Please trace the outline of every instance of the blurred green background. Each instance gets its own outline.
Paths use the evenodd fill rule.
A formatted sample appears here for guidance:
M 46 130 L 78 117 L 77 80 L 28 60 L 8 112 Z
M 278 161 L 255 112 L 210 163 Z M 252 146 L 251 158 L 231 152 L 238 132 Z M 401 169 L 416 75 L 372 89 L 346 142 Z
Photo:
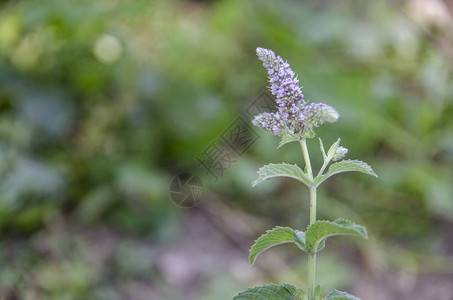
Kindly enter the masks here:
M 347 158 L 358 158 L 369 163 L 381 177 L 377 179 L 360 174 L 339 175 L 322 186 L 319 197 L 319 218 L 345 217 L 367 226 L 371 238 L 365 242 L 350 238 L 329 240 L 327 248 L 319 255 L 318 280 L 326 293 L 333 288 L 344 289 L 366 300 L 453 299 L 453 6 L 446 0 L 368 1 L 253 1 L 101 0 L 97 1 L 55 0 L 2 1 L 0 18 L 0 300 L 141 299 L 231 299 L 236 293 L 256 284 L 286 282 L 305 286 L 306 256 L 290 245 L 277 247 L 262 255 L 253 269 L 248 265 L 247 250 L 259 234 L 276 225 L 304 228 L 308 222 L 308 191 L 293 181 L 273 180 L 251 189 L 257 168 L 266 163 L 284 161 L 303 165 L 299 147 L 291 144 L 277 150 L 278 138 L 256 128 L 259 138 L 216 182 L 200 172 L 205 189 L 202 201 L 195 208 L 183 209 L 171 203 L 168 192 L 171 179 L 181 172 L 196 172 L 196 158 L 227 128 L 266 87 L 266 72 L 254 54 L 257 46 L 269 48 L 288 60 L 300 79 L 307 99 L 336 106 L 341 115 L 339 122 L 322 127 L 316 132 L 328 146 L 341 136 L 343 145 L 350 149 Z M 315 166 L 319 168 L 321 158 L 315 138 L 308 143 Z

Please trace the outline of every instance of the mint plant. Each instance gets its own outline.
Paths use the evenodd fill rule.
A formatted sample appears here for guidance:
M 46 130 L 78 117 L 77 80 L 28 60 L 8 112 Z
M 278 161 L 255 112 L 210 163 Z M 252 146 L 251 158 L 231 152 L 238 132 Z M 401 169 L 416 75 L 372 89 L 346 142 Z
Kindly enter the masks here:
M 297 77 L 287 62 L 270 50 L 262 48 L 257 48 L 256 53 L 268 72 L 269 88 L 272 94 L 276 97 L 277 111 L 262 113 L 254 117 L 253 124 L 266 130 L 281 138 L 278 148 L 290 142 L 296 142 L 300 144 L 305 167 L 303 171 L 299 166 L 285 163 L 265 165 L 258 170 L 258 178 L 251 184 L 254 186 L 268 179 L 276 177 L 288 177 L 299 181 L 307 186 L 310 192 L 310 224 L 304 232 L 287 227 L 276 227 L 259 237 L 251 248 L 249 256 L 250 264 L 253 265 L 258 255 L 263 251 L 278 244 L 287 243 L 293 243 L 308 255 L 308 286 L 307 291 L 299 287 L 289 284 L 273 285 L 266 285 L 250 288 L 234 297 L 233 300 L 271 300 L 275 299 L 284 300 L 321 300 L 321 286 L 316 284 L 316 254 L 325 247 L 327 237 L 338 235 L 352 235 L 368 239 L 366 228 L 345 219 L 338 219 L 333 221 L 321 220 L 316 220 L 317 194 L 317 189 L 322 183 L 335 174 L 353 171 L 359 172 L 378 177 L 369 165 L 359 160 L 342 160 L 348 151 L 345 147 L 340 146 L 340 139 L 334 142 L 326 153 L 322 140 L 318 139 L 323 160 L 323 164 L 317 174 L 313 171 L 307 146 L 307 139 L 315 137 L 314 129 L 324 123 L 334 123 L 339 117 L 338 112 L 331 106 L 321 103 L 309 103 L 305 100 Z M 345 292 L 334 290 L 322 299 L 329 300 L 355 300 L 360 299 Z

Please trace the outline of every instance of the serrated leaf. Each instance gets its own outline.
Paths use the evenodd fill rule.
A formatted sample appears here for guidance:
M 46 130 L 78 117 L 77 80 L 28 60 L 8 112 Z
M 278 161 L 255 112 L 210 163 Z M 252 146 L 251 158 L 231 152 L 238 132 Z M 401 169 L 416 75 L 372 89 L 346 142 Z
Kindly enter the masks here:
M 295 134 L 291 131 L 288 130 L 286 133 L 284 133 L 279 144 L 277 148 L 278 149 L 284 145 L 291 142 L 300 141 L 301 137 Z
M 269 164 L 264 166 L 259 169 L 257 173 L 259 178 L 252 182 L 252 186 L 255 186 L 260 183 L 268 179 L 276 177 L 287 177 L 295 179 L 309 186 L 312 184 L 312 180 L 296 165 L 293 165 L 285 163 L 281 163 L 277 164 Z
M 281 286 L 271 284 L 270 285 L 266 285 L 249 288 L 248 290 L 239 294 L 232 299 L 235 300 L 295 300 L 297 299 L 302 300 L 306 300 L 306 293 L 302 289 L 292 285 L 287 284 L 279 285 Z
M 335 290 L 331 292 L 326 296 L 325 300 L 360 300 L 360 298 L 354 296 L 348 293 Z
M 269 230 L 258 238 L 253 245 L 250 250 L 249 259 L 251 265 L 253 265 L 255 261 L 257 256 L 263 251 L 267 249 L 276 245 L 285 243 L 294 242 L 293 236 L 294 230 L 288 227 L 276 227 L 271 230 Z
M 350 221 L 342 219 L 338 219 L 332 222 L 330 221 L 317 221 L 308 227 L 305 236 L 305 245 L 306 251 L 310 253 L 314 253 L 318 252 L 323 249 L 326 238 L 331 236 L 338 235 L 351 235 L 360 236 L 366 239 L 368 238 L 367 232 L 365 227 L 355 224 Z M 316 251 L 312 250 L 316 248 Z
M 314 185 L 318 186 L 324 181 L 330 177 L 336 174 L 344 172 L 349 172 L 354 171 L 364 173 L 372 176 L 379 177 L 372 169 L 369 165 L 364 162 L 357 160 L 342 160 L 344 161 L 337 162 L 331 165 L 326 173 L 322 175 L 317 176 L 314 181 Z

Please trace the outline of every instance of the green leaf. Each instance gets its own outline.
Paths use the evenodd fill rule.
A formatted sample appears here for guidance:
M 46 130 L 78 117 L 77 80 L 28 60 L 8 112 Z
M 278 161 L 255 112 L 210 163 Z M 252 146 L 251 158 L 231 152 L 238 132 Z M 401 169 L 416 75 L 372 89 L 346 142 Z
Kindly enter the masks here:
M 360 298 L 358 298 L 348 293 L 335 290 L 334 290 L 328 294 L 325 299 L 326 300 L 360 300 Z
M 307 252 L 305 245 L 305 232 L 304 232 L 297 230 L 293 230 L 293 240 L 298 247 L 304 251 Z
M 250 288 L 246 291 L 239 294 L 232 299 L 235 300 L 295 300 L 297 299 L 302 300 L 306 300 L 306 293 L 301 288 L 291 285 L 287 284 L 279 285 L 281 286 L 271 284 L 270 285 L 266 285 L 255 287 Z
M 341 140 L 339 137 L 338 140 L 334 143 L 332 144 L 327 153 L 327 160 L 329 161 L 334 157 Z
M 302 288 L 292 285 L 288 284 L 281 284 L 283 285 L 280 285 L 284 287 L 300 300 L 307 300 L 308 295 L 307 294 Z
M 315 289 L 315 294 L 314 292 L 315 300 L 321 300 L 321 285 L 317 285 Z
M 320 145 L 320 149 L 323 156 L 323 160 L 326 161 L 327 156 L 325 152 L 324 146 L 322 141 L 321 138 L 318 138 Z
M 320 251 L 324 248 L 324 244 L 326 239 L 331 236 L 338 235 L 351 235 L 360 236 L 366 239 L 368 238 L 367 232 L 365 227 L 357 225 L 350 221 L 343 219 L 338 219 L 332 222 L 330 221 L 318 221 L 314 223 L 308 227 L 305 236 L 305 245 L 306 251 L 313 254 Z M 312 249 L 316 249 L 315 251 Z
M 339 162 L 338 162 L 331 165 L 326 173 L 322 175 L 317 176 L 314 181 L 315 186 L 319 186 L 323 182 L 330 177 L 336 174 L 344 172 L 349 172 L 353 171 L 360 172 L 373 176 L 378 177 L 378 176 L 372 169 L 369 165 L 364 162 L 357 160 L 344 160 Z
M 276 177 L 287 177 L 295 179 L 309 186 L 312 184 L 312 180 L 296 165 L 293 165 L 285 163 L 278 164 L 269 164 L 264 166 L 259 169 L 257 173 L 259 178 L 252 182 L 252 186 L 255 186 L 265 180 Z
M 277 148 L 278 149 L 284 145 L 291 142 L 300 141 L 301 137 L 293 133 L 293 132 L 289 130 L 285 133 L 284 133 L 279 144 Z
M 298 230 L 293 230 L 293 239 L 295 243 L 299 248 L 305 252 L 309 253 L 309 251 L 307 251 L 305 241 L 305 237 L 306 233 Z M 324 248 L 325 244 L 325 240 L 323 240 L 318 246 L 318 250 L 317 252 L 322 250 Z
M 257 239 L 252 247 L 251 246 L 249 257 L 250 264 L 253 265 L 255 261 L 257 256 L 263 251 L 267 249 L 276 245 L 285 243 L 294 242 L 293 236 L 294 232 L 292 228 L 286 227 L 276 227 L 273 229 L 268 231 Z

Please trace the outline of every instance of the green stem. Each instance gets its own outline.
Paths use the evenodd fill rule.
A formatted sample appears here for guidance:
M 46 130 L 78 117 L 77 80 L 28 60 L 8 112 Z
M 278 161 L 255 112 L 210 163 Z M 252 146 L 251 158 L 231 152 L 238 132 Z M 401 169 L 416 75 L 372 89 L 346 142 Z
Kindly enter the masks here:
M 310 254 L 309 257 L 309 264 L 308 285 L 308 290 L 309 300 L 315 300 L 316 274 L 316 253 L 314 254 Z M 316 222 L 316 209 L 317 199 L 316 188 L 311 188 L 310 191 L 310 225 Z
M 330 160 L 327 161 L 326 159 L 323 164 L 317 175 L 318 176 L 322 175 L 325 169 L 330 161 Z
M 315 292 L 316 282 L 315 278 L 316 274 L 316 254 L 310 254 L 308 264 L 309 262 L 308 285 L 308 300 L 315 300 Z M 310 225 L 316 222 L 316 214 L 317 198 L 316 187 L 314 186 L 310 188 Z M 313 180 L 313 174 L 309 155 L 308 150 L 305 139 L 300 141 L 307 172 L 311 180 Z
M 313 179 L 313 173 L 312 171 L 310 159 L 306 142 L 305 138 L 304 140 L 303 138 L 300 142 L 303 154 L 307 172 L 310 178 Z
M 310 225 L 316 222 L 316 215 L 317 197 L 317 192 L 316 187 L 314 187 L 310 189 Z

